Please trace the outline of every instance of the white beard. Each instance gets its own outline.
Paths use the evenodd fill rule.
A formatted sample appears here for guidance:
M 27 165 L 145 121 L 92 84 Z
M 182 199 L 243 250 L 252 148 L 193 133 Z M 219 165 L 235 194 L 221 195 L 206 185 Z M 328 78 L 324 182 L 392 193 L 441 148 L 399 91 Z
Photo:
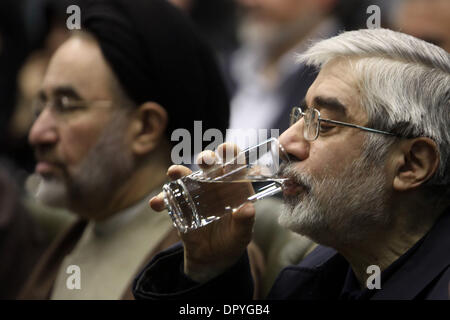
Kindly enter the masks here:
M 43 203 L 53 207 L 67 207 L 67 193 L 68 195 L 66 184 L 62 180 L 54 178 L 55 179 L 45 179 L 41 178 L 39 182 L 35 196 L 37 200 Z
M 387 214 L 386 205 L 387 196 L 385 186 L 386 179 L 381 169 L 368 166 L 363 160 L 359 160 L 336 177 L 324 177 L 321 181 L 316 181 L 309 175 L 303 173 L 299 174 L 288 168 L 285 172 L 291 177 L 295 176 L 296 181 L 306 186 L 308 191 L 298 196 L 285 199 L 285 204 L 279 219 L 279 224 L 295 232 L 309 237 L 319 243 L 330 246 L 350 244 L 364 239 L 371 230 L 384 225 L 388 225 L 391 221 L 391 217 Z

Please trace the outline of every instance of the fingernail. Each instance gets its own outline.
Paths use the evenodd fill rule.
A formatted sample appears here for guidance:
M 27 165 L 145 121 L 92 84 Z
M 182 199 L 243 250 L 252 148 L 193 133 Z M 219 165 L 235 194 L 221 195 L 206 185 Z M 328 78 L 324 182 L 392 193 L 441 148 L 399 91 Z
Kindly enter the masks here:
M 172 165 L 168 168 L 167 173 L 168 175 L 169 172 L 170 171 L 176 167 L 178 165 Z
M 202 157 L 202 163 L 206 164 L 207 165 L 211 165 L 215 163 L 215 155 L 214 153 L 210 153 L 205 155 Z

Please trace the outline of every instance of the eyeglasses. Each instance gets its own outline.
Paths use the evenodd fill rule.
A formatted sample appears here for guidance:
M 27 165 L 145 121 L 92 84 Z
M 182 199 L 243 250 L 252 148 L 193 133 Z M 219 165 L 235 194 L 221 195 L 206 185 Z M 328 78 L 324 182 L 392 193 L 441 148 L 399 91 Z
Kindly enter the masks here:
M 58 116 L 66 116 L 80 110 L 86 109 L 91 106 L 110 107 L 112 100 L 94 100 L 90 101 L 80 100 L 75 100 L 66 96 L 61 96 L 54 99 L 55 100 L 44 101 L 38 98 L 33 101 L 32 108 L 34 119 L 37 119 L 44 109 L 49 106 L 54 113 Z
M 321 118 L 320 113 L 317 109 L 313 108 L 307 108 L 304 113 L 300 107 L 293 107 L 290 116 L 290 127 L 303 117 L 304 119 L 304 125 L 303 134 L 305 139 L 309 141 L 313 141 L 317 139 L 321 130 L 321 122 L 331 123 L 335 125 L 344 126 L 355 128 L 374 133 L 383 134 L 393 136 L 398 136 L 395 134 L 391 133 L 374 129 L 361 126 L 338 121 L 326 119 Z

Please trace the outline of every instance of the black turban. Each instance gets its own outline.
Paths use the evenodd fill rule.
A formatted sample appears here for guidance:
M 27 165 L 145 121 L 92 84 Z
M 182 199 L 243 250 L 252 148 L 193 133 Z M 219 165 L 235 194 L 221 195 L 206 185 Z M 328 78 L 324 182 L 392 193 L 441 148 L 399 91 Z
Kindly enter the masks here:
M 229 112 L 229 102 L 228 95 L 213 53 L 197 35 L 192 24 L 185 15 L 165 0 L 86 0 L 83 5 L 81 11 L 83 29 L 91 33 L 98 40 L 103 54 L 115 73 L 128 96 L 138 105 L 150 101 L 157 102 L 166 109 L 169 116 L 168 134 L 178 128 L 186 128 L 193 134 L 194 120 L 202 120 L 203 132 L 209 128 L 217 128 L 224 133 L 228 126 Z

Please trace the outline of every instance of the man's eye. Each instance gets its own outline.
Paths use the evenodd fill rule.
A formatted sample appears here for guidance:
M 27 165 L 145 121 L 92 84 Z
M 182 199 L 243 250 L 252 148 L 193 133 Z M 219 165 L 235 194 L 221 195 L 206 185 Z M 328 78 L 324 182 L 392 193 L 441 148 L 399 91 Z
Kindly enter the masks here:
M 325 133 L 329 131 L 334 128 L 335 128 L 335 126 L 329 125 L 325 125 L 321 124 L 320 127 L 320 131 L 321 133 Z
M 80 101 L 74 101 L 67 99 L 60 99 L 56 101 L 55 100 L 54 108 L 59 112 L 69 112 L 77 110 L 84 108 L 84 107 L 81 103 L 80 105 Z

